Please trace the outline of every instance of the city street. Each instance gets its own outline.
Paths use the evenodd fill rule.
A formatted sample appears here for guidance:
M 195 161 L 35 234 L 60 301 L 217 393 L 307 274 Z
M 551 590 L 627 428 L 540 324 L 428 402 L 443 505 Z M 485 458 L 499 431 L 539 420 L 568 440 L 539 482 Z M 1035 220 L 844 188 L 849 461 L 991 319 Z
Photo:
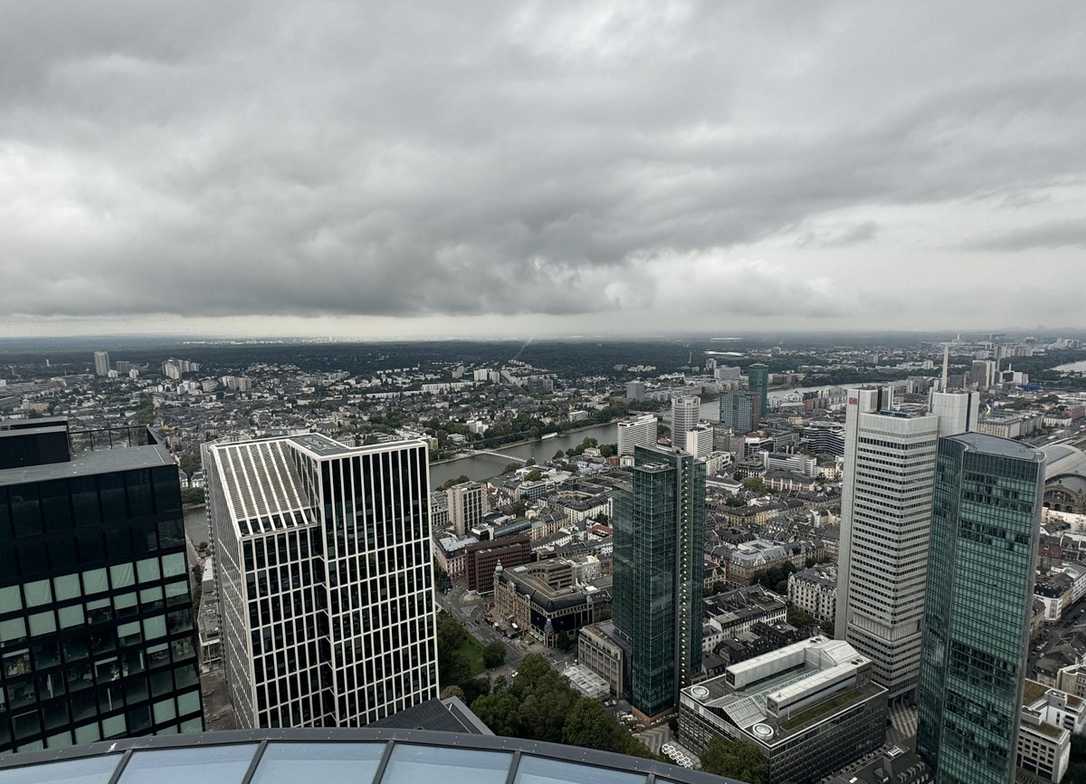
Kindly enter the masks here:
M 565 653 L 556 649 L 550 649 L 535 641 L 528 641 L 523 637 L 516 639 L 508 639 L 485 620 L 487 600 L 476 593 L 467 591 L 462 585 L 455 585 L 448 593 L 437 592 L 437 601 L 440 607 L 457 619 L 472 636 L 484 645 L 497 641 L 506 647 L 506 664 L 488 672 L 492 681 L 498 677 L 510 678 L 522 659 L 529 654 L 543 655 L 557 671 L 561 671 L 576 660 L 576 650 Z

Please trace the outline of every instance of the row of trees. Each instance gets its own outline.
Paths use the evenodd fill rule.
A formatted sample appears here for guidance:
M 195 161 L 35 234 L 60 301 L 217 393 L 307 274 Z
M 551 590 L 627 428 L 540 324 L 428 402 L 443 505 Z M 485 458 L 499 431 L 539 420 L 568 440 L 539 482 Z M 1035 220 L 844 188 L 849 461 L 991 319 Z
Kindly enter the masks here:
M 441 684 L 445 693 L 456 693 L 469 703 L 481 695 L 490 694 L 490 679 L 482 674 L 484 668 L 500 667 L 505 661 L 507 651 L 502 643 L 495 641 L 484 647 L 468 634 L 464 627 L 446 611 L 438 614 L 437 633 L 438 661 Z
M 517 676 L 510 683 L 499 678 L 490 694 L 478 697 L 471 705 L 472 709 L 496 734 L 579 746 L 651 758 L 652 754 L 646 746 L 627 732 L 615 718 L 596 700 L 581 696 L 571 687 L 566 679 L 553 669 L 543 656 L 529 655 L 522 660 Z

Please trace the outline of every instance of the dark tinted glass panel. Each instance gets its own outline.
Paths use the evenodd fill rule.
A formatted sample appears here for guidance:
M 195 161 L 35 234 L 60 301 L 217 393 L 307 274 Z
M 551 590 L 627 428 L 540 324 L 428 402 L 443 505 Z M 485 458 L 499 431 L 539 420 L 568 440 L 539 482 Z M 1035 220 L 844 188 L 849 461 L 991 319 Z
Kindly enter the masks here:
M 94 477 L 73 478 L 70 482 L 74 519 L 77 526 L 94 526 L 100 522 L 100 513 L 98 499 L 97 484 Z
M 172 547 L 180 546 L 184 544 L 184 534 L 183 523 L 180 517 L 164 520 L 159 520 L 158 525 L 159 547 L 166 549 Z
M 11 535 L 10 522 L 10 516 L 8 498 L 9 496 L 7 488 L 0 488 L 0 537 L 7 537 Z
M 42 525 L 36 485 L 14 488 L 10 493 L 11 512 L 15 536 L 20 537 L 41 533 Z
M 153 504 L 150 472 L 146 470 L 129 472 L 124 475 L 128 498 L 129 512 L 132 516 L 147 516 L 153 513 Z
M 97 529 L 88 529 L 76 531 L 76 540 L 81 563 L 85 565 L 100 563 L 105 560 L 105 550 L 101 531 Z
M 67 482 L 59 480 L 40 484 L 41 509 L 45 525 L 48 530 L 63 530 L 71 527 L 72 517 Z
M 162 467 L 153 470 L 153 482 L 156 510 L 160 513 L 168 511 L 177 511 L 181 509 L 180 488 L 178 474 L 174 467 Z
M 124 487 L 122 477 L 116 474 L 104 474 L 98 477 L 101 506 L 103 517 L 106 521 L 124 520 L 127 516 Z

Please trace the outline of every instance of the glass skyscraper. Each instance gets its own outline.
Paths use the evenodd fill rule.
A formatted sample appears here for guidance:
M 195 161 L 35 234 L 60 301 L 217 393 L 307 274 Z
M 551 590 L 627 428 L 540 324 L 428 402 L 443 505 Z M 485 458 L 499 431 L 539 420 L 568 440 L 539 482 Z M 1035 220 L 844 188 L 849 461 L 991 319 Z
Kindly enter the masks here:
M 630 488 L 616 492 L 614 548 L 614 617 L 616 629 L 631 645 L 631 703 L 642 713 L 651 717 L 677 704 L 679 691 L 701 670 L 703 567 L 705 513 L 705 462 L 683 452 L 636 446 Z
M 147 734 L 203 731 L 203 723 L 177 464 L 148 428 L 126 428 L 72 434 L 65 419 L 0 422 L 0 752 L 52 749 L 104 739 Z
M 768 413 L 768 379 L 769 371 L 767 366 L 761 363 L 754 363 L 747 368 L 747 374 L 749 381 L 749 386 L 753 397 L 754 419 L 755 428 Z
M 970 784 L 1006 784 L 1014 780 L 1016 744 L 1028 640 L 1044 474 L 1044 454 L 1020 443 L 982 434 L 971 433 L 940 439 L 937 458 L 919 694 L 918 754 L 930 765 L 937 782 L 966 782 Z
M 743 434 L 751 432 L 755 425 L 754 417 L 755 397 L 750 389 L 732 389 L 722 393 L 719 402 L 719 421 L 722 426 L 730 428 L 737 434 Z

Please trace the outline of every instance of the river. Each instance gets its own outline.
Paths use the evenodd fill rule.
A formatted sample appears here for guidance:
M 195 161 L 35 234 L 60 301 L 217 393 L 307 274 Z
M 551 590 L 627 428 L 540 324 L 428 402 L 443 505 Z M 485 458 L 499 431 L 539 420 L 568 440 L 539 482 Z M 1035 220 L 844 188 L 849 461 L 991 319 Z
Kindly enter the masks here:
M 492 451 L 522 459 L 534 458 L 537 463 L 543 463 L 552 458 L 559 449 L 565 451 L 579 444 L 587 437 L 595 438 L 600 444 L 617 442 L 617 424 L 612 423 L 561 434 L 552 438 L 534 441 L 510 447 L 500 447 Z M 510 461 L 491 454 L 475 454 L 453 460 L 430 465 L 431 487 L 436 488 L 449 479 L 465 476 L 473 480 L 485 480 L 500 474 Z M 798 399 L 805 392 L 834 389 L 832 385 L 770 390 L 768 396 L 771 401 L 786 401 L 794 396 Z M 701 407 L 701 419 L 713 422 L 719 422 L 719 399 L 704 400 Z M 670 411 L 666 411 L 662 417 L 665 422 L 670 421 Z

